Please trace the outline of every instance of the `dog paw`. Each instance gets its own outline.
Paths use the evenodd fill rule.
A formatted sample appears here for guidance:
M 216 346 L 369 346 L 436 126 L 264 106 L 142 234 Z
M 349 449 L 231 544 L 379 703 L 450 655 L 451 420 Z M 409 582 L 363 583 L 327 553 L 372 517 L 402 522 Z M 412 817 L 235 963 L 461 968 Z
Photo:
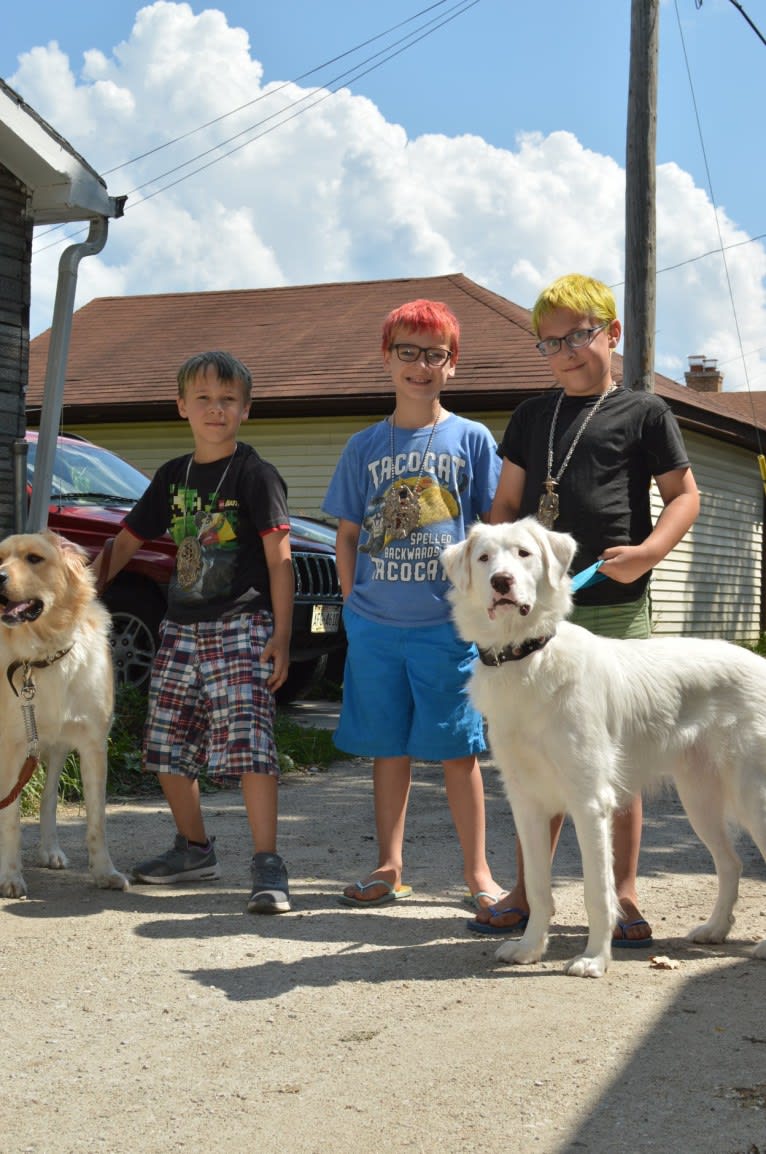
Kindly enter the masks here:
M 59 846 L 48 848 L 44 848 L 41 846 L 38 851 L 37 857 L 39 865 L 45 868 L 60 870 L 68 868 L 69 862 L 67 857 L 63 851 Z
M 512 964 L 532 964 L 539 961 L 544 954 L 547 942 L 543 942 L 541 946 L 533 948 L 525 947 L 524 948 L 523 939 L 504 942 L 496 951 L 495 956 L 497 960 Z
M 13 898 L 22 899 L 27 897 L 27 887 L 23 877 L 20 873 L 4 875 L 0 880 L 0 896 L 8 898 Z
M 686 940 L 692 942 L 702 944 L 715 944 L 723 942 L 726 938 L 734 922 L 733 917 L 725 924 L 709 921 L 698 926 L 691 930 L 686 936 Z
M 566 966 L 565 973 L 570 976 L 590 978 L 599 978 L 604 976 L 610 959 L 601 955 L 592 956 L 582 955 L 575 958 Z
M 94 874 L 94 881 L 98 888 L 124 891 L 130 889 L 130 884 L 128 878 L 116 870 L 105 873 Z

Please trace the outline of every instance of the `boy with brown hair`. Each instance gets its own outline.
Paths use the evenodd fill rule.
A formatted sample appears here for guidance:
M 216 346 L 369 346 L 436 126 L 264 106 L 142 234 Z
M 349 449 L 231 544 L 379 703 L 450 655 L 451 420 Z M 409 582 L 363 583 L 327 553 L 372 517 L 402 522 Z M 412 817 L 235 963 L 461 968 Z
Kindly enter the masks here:
M 168 589 L 168 607 L 151 676 L 144 748 L 144 769 L 156 773 L 178 829 L 172 848 L 133 867 L 132 880 L 150 885 L 215 879 L 221 876 L 213 841 L 206 831 L 200 805 L 199 774 L 204 770 L 222 778 L 240 779 L 253 842 L 252 890 L 247 909 L 257 913 L 281 913 L 290 910 L 287 871 L 276 850 L 278 763 L 274 740 L 275 692 L 287 677 L 294 590 L 286 486 L 278 472 L 249 445 L 236 441 L 238 429 L 249 413 L 252 379 L 245 365 L 226 352 L 209 351 L 190 358 L 178 370 L 178 412 L 189 423 L 194 440 L 194 451 L 163 464 L 115 537 L 106 580 L 113 578 L 145 541 L 169 531 L 178 545 L 176 568 Z M 93 562 L 99 575 L 104 553 Z

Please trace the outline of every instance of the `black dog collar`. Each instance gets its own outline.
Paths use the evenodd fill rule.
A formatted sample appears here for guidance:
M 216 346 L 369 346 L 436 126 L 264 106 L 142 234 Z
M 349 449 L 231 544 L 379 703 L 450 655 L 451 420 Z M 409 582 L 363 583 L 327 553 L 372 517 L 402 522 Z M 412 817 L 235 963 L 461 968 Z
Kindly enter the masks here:
M 484 665 L 492 667 L 498 667 L 510 661 L 522 660 L 530 654 L 543 648 L 551 639 L 555 635 L 551 635 L 530 639 L 517 645 L 509 645 L 500 650 L 478 648 L 479 658 Z

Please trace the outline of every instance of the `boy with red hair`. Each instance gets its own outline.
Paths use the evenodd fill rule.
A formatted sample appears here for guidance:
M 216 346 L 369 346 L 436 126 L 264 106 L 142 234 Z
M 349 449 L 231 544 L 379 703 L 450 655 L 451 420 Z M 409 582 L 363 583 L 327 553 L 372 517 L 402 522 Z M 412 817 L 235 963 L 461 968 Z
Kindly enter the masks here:
M 448 586 L 439 557 L 446 544 L 463 539 L 471 523 L 489 512 L 500 472 L 495 442 L 485 426 L 448 412 L 439 401 L 442 388 L 455 373 L 459 348 L 459 325 L 452 311 L 442 302 L 416 300 L 391 311 L 382 328 L 382 355 L 396 394 L 392 416 L 352 436 L 343 451 L 325 498 L 324 510 L 339 519 L 336 550 L 348 645 L 342 710 L 334 743 L 345 752 L 372 758 L 378 862 L 370 874 L 343 890 L 340 903 L 362 909 L 390 904 L 410 895 L 411 887 L 402 884 L 403 843 L 412 759 L 443 762 L 448 801 L 462 850 L 469 902 L 479 909 L 502 896 L 486 860 L 483 782 L 477 754 L 485 749 L 482 720 L 464 691 L 476 649 L 458 639 L 444 595 Z

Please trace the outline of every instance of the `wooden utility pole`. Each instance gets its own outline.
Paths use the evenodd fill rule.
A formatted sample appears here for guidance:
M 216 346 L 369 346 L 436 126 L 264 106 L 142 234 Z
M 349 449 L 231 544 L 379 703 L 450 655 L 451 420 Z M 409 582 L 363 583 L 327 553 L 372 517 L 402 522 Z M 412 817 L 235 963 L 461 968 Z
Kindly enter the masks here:
M 656 139 L 658 71 L 659 17 L 660 0 L 632 0 L 626 160 L 625 233 L 624 368 L 623 385 L 639 390 L 654 391 L 654 343 L 656 323 Z

